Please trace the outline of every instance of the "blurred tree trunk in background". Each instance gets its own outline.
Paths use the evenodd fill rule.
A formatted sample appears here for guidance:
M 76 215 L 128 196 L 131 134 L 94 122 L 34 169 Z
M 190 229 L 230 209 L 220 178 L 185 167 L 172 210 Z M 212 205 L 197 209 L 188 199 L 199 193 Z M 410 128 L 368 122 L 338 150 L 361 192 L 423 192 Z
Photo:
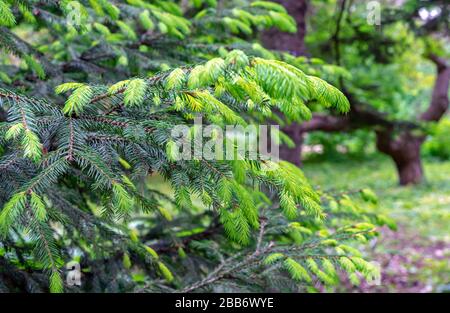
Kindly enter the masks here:
M 308 0 L 274 0 L 283 5 L 291 16 L 295 18 L 298 31 L 294 34 L 283 32 L 276 29 L 272 29 L 263 33 L 262 40 L 265 47 L 274 50 L 287 51 L 294 55 L 300 56 L 306 54 L 306 48 L 304 40 L 306 33 L 306 17 L 308 9 Z M 290 148 L 285 145 L 280 146 L 280 158 L 297 165 L 301 165 L 301 157 L 303 138 L 303 133 L 298 124 L 292 124 L 289 127 L 282 129 L 293 141 L 295 144 L 295 148 Z
M 413 136 L 410 131 L 406 131 L 395 139 L 393 139 L 393 135 L 391 130 L 382 130 L 380 131 L 376 131 L 377 139 L 377 147 L 379 151 L 390 156 L 395 163 L 398 173 L 400 185 L 417 184 L 422 181 L 424 176 L 422 163 L 420 155 L 421 146 L 426 136 Z
M 265 47 L 271 49 L 285 51 L 287 51 L 294 55 L 300 56 L 306 54 L 306 48 L 304 40 L 306 33 L 306 16 L 308 8 L 308 0 L 274 0 L 282 5 L 287 9 L 289 14 L 296 20 L 298 32 L 294 34 L 279 31 L 278 29 L 272 29 L 263 33 L 262 38 Z

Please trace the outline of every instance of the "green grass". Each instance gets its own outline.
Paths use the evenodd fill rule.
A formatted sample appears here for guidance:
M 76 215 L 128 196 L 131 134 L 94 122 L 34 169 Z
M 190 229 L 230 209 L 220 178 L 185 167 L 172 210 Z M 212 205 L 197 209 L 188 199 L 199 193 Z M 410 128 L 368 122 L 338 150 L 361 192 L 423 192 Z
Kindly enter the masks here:
M 438 162 L 424 161 L 426 180 L 422 185 L 403 187 L 399 186 L 394 165 L 389 158 L 378 155 L 368 160 L 357 159 L 341 161 L 313 162 L 305 163 L 304 169 L 307 176 L 313 184 L 325 190 L 334 189 L 345 191 L 368 187 L 373 189 L 379 197 L 380 203 L 380 210 L 388 214 L 409 231 L 415 232 L 426 238 L 442 240 L 450 242 L 450 162 Z

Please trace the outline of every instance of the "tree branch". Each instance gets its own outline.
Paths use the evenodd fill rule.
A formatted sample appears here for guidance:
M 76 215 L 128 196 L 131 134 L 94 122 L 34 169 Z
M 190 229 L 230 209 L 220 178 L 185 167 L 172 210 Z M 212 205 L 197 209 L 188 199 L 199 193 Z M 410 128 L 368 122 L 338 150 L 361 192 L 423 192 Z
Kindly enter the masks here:
M 320 114 L 316 114 L 318 115 L 314 115 L 312 119 L 303 123 L 299 125 L 293 124 L 284 128 L 283 131 L 288 132 L 295 129 L 297 131 L 304 133 L 313 131 L 317 131 L 332 132 L 345 130 L 350 128 L 350 120 L 349 116 L 336 116 Z
M 335 61 L 337 65 L 341 65 L 340 44 L 340 39 L 339 37 L 341 28 L 341 24 L 345 10 L 346 6 L 346 0 L 341 0 L 338 16 L 336 23 L 336 28 L 332 38 L 334 42 L 335 54 Z

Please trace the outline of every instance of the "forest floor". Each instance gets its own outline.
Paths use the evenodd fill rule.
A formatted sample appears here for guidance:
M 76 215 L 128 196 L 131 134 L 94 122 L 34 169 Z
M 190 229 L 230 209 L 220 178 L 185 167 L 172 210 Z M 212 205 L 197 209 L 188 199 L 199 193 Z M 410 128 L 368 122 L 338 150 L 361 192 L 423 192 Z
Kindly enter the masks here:
M 371 250 L 366 252 L 373 259 L 381 265 L 382 273 L 382 278 L 380 286 L 368 286 L 364 284 L 356 289 L 349 287 L 344 291 L 381 292 L 450 292 L 450 162 L 425 161 L 426 182 L 418 186 L 404 187 L 398 186 L 395 168 L 389 159 L 378 155 L 368 160 L 363 159 L 339 160 L 322 162 L 316 161 L 305 162 L 305 171 L 312 184 L 325 190 L 332 189 L 351 190 L 368 187 L 374 190 L 379 196 L 379 211 L 389 215 L 397 221 L 399 229 L 395 232 L 387 229 L 382 229 L 380 237 L 372 243 Z

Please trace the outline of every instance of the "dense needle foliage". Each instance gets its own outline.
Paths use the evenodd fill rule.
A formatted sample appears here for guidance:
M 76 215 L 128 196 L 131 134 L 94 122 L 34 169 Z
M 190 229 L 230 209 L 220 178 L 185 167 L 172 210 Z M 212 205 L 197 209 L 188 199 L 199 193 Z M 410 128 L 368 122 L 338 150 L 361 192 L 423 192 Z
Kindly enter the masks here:
M 342 113 L 349 111 L 349 102 L 339 90 L 320 78 L 322 67 L 305 59 L 266 50 L 253 38 L 263 28 L 276 27 L 283 31 L 295 32 L 295 24 L 282 6 L 268 1 L 109 1 L 103 0 L 44 2 L 31 0 L 12 1 L 0 0 L 0 79 L 0 157 L 0 291 L 197 291 L 201 290 L 302 291 L 338 284 L 341 270 L 356 285 L 361 278 L 373 279 L 379 275 L 378 269 L 362 257 L 352 242 L 363 243 L 377 234 L 374 224 L 393 224 L 387 217 L 367 213 L 365 207 L 376 205 L 377 198 L 368 188 L 346 194 L 314 190 L 300 169 L 284 161 L 251 160 L 246 156 L 230 160 L 180 160 L 171 130 L 178 125 L 190 126 L 192 137 L 199 130 L 193 123 L 195 116 L 202 116 L 204 125 L 213 124 L 218 126 L 300 122 L 311 118 L 311 110 L 331 107 Z M 65 265 L 73 260 L 80 262 L 82 271 L 82 287 L 64 286 Z M 159 177 L 170 185 L 170 190 L 162 190 L 155 183 Z M 280 139 L 290 142 L 282 133 Z

